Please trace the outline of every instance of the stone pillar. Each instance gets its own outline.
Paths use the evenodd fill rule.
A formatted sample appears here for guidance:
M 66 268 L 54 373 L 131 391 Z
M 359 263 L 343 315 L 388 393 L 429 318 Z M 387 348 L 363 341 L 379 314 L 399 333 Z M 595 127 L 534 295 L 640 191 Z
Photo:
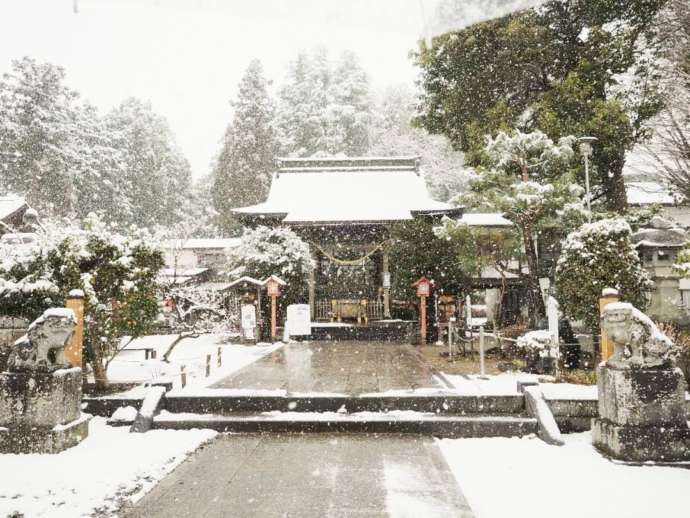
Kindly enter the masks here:
M 66 360 L 74 367 L 78 367 L 83 368 L 83 345 L 84 323 L 84 293 L 80 290 L 71 290 L 65 301 L 65 305 L 74 312 L 76 323 L 73 334 L 65 347 L 64 352 Z
M 594 445 L 607 454 L 618 459 L 635 462 L 690 460 L 690 430 L 688 426 L 685 396 L 686 383 L 682 372 L 673 365 L 680 348 L 659 331 L 649 318 L 630 304 L 617 303 L 608 305 L 603 313 L 602 324 L 614 349 L 613 355 L 599 365 L 597 371 L 599 417 L 592 420 L 592 440 Z
M 391 281 L 389 269 L 389 257 L 388 252 L 385 247 L 382 251 L 382 276 L 383 298 L 383 308 L 384 318 L 389 319 L 391 318 L 390 305 L 390 287 Z
M 688 427 L 685 394 L 686 382 L 680 369 L 648 369 L 614 368 L 603 363 L 597 368 L 599 418 L 592 420 L 592 437 L 594 445 L 611 456 L 624 460 L 637 462 L 656 461 L 674 461 L 690 459 L 690 431 Z
M 613 343 L 609 339 L 602 323 L 601 327 L 600 350 L 601 361 L 607 361 L 613 354 Z M 609 304 L 614 303 L 619 301 L 619 295 L 618 291 L 612 288 L 606 288 L 602 291 L 602 295 L 599 300 L 600 316 L 603 316 L 605 307 Z

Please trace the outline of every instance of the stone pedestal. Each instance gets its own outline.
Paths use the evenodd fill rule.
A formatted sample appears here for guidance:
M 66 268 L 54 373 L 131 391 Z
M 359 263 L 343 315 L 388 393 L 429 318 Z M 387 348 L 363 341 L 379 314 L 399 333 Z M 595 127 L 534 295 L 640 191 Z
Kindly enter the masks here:
M 599 417 L 593 420 L 592 431 L 594 445 L 612 457 L 628 461 L 642 462 L 649 461 L 674 461 L 690 459 L 690 429 L 687 423 L 687 413 L 684 394 L 686 385 L 682 372 L 677 369 L 615 367 L 603 364 L 598 367 Z
M 56 453 L 76 444 L 88 435 L 88 419 L 81 415 L 81 394 L 82 374 L 80 368 L 58 370 L 50 373 L 32 371 L 28 372 L 8 372 L 0 373 L 0 451 L 16 453 L 38 452 L 45 453 Z

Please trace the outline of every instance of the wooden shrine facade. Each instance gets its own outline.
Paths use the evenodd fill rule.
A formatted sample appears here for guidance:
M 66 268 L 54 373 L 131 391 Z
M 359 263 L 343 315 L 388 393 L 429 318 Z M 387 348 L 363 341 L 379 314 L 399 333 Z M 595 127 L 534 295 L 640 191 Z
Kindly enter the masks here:
M 391 318 L 389 257 L 388 253 L 390 225 L 420 217 L 440 218 L 444 216 L 459 217 L 463 210 L 431 199 L 420 170 L 418 157 L 365 157 L 342 159 L 278 159 L 267 201 L 263 203 L 233 210 L 246 225 L 284 225 L 291 228 L 310 245 L 315 267 L 309 281 L 309 301 L 313 321 L 348 321 L 362 323 Z

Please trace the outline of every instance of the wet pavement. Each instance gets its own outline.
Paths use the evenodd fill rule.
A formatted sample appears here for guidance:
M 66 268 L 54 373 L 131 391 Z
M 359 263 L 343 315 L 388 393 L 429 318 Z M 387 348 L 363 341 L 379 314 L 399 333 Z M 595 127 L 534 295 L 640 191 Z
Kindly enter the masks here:
M 119 515 L 127 518 L 186 517 L 319 517 L 421 517 L 470 518 L 474 516 L 468 504 L 433 439 L 421 436 L 324 434 L 288 435 L 222 435 L 195 453 L 134 506 Z
M 242 369 L 212 386 L 217 388 L 275 390 L 284 389 L 290 394 L 303 393 L 335 393 L 353 395 L 368 393 L 421 388 L 440 388 L 442 383 L 433 376 L 431 369 L 422 359 L 414 347 L 410 345 L 370 342 L 301 342 L 288 344 L 275 352 Z

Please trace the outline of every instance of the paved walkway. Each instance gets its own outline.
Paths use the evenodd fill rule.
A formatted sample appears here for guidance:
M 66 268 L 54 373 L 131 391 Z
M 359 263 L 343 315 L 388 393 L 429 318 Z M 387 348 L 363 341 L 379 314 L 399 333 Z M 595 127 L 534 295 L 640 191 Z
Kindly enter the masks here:
M 330 518 L 351 517 L 472 518 L 473 514 L 433 439 L 419 436 L 385 436 L 313 434 L 315 435 L 223 435 L 197 452 L 160 483 L 135 506 L 121 513 L 125 518 L 190 517 L 279 517 Z
M 369 342 L 303 342 L 289 344 L 215 384 L 213 388 L 262 389 L 270 390 L 284 389 L 291 393 L 331 392 L 356 395 L 366 393 L 427 387 L 440 387 L 439 383 L 432 374 L 430 369 L 413 347 L 409 345 Z

